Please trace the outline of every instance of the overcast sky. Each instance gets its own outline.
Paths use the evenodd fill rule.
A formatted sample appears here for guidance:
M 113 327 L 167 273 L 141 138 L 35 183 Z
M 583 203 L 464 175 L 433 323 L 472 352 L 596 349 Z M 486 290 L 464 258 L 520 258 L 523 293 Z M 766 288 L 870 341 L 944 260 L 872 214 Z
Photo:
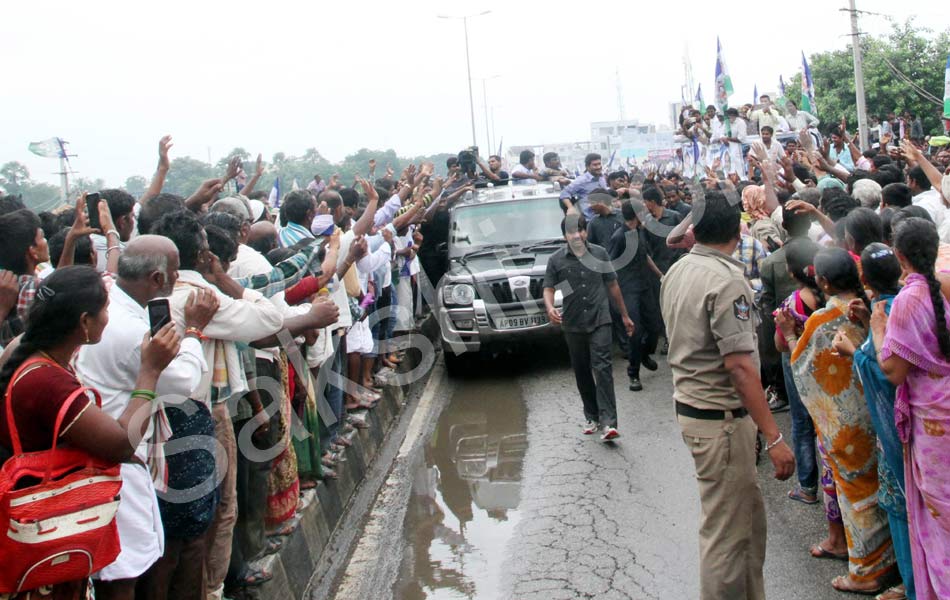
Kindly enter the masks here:
M 469 22 L 472 78 L 499 76 L 487 82 L 488 104 L 494 108 L 495 136 L 507 145 L 588 140 L 590 121 L 618 119 L 616 71 L 620 72 L 626 117 L 654 123 L 668 123 L 669 102 L 679 99 L 686 47 L 707 101 L 712 97 L 716 35 L 720 36 L 736 92 L 733 103 L 751 101 L 754 84 L 762 91 L 776 90 L 780 73 L 788 80 L 800 68 L 800 54 L 845 47 L 849 25 L 845 0 L 802 0 L 764 3 L 695 1 L 519 2 L 495 0 L 331 1 L 214 2 L 170 0 L 150 3 L 90 0 L 84 2 L 11 0 L 4 3 L 4 32 L 0 40 L 6 75 L 0 94 L 0 164 L 14 159 L 27 164 L 34 179 L 55 182 L 56 161 L 29 154 L 27 143 L 58 135 L 71 143 L 74 169 L 83 177 L 102 177 L 111 185 L 120 185 L 128 175 L 150 175 L 154 168 L 158 138 L 169 132 L 175 138 L 174 155 L 216 160 L 236 145 L 269 158 L 278 151 L 296 155 L 313 146 L 334 162 L 362 147 L 394 150 L 402 156 L 458 150 L 471 143 L 462 22 L 437 19 L 438 14 L 461 15 L 492 11 Z M 919 25 L 946 26 L 945 4 L 936 0 L 857 0 L 859 9 L 905 18 L 917 14 Z M 481 80 L 474 80 L 477 142 L 484 148 L 486 132 Z M 861 30 L 881 34 L 888 26 L 881 16 L 862 16 Z M 743 16 L 738 9 L 759 6 Z

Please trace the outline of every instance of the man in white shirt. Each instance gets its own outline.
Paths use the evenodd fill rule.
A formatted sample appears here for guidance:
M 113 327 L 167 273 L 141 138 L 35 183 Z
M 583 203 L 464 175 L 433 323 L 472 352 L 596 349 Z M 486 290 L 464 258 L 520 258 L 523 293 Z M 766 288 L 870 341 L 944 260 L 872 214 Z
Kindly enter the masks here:
M 533 151 L 527 149 L 520 152 L 519 163 L 512 171 L 510 175 L 515 185 L 530 185 L 542 180 L 544 178 L 539 174 L 535 164 L 535 155 Z
M 754 124 L 755 129 L 761 132 L 761 127 L 768 126 L 774 130 L 779 127 L 781 115 L 778 109 L 771 101 L 769 95 L 761 95 L 760 100 L 761 108 L 752 111 L 749 117 L 750 121 Z
M 919 165 L 910 169 L 907 174 L 906 182 L 913 195 L 911 204 L 924 208 L 930 215 L 939 233 L 943 227 L 944 221 L 947 217 L 947 209 L 944 204 L 940 192 L 932 187 L 931 183 L 923 169 Z
M 246 344 L 272 336 L 284 327 L 284 318 L 281 310 L 259 293 L 241 287 L 221 269 L 221 265 L 208 249 L 207 235 L 193 213 L 182 211 L 165 215 L 153 225 L 152 232 L 170 238 L 178 248 L 181 267 L 179 278 L 169 299 L 172 319 L 180 333 L 184 333 L 186 321 L 184 312 L 192 292 L 206 290 L 213 291 L 221 305 L 202 333 L 202 351 L 208 368 L 189 397 L 210 411 L 214 422 L 214 434 L 221 450 L 215 476 L 220 485 L 220 498 L 213 522 L 206 535 L 206 553 L 200 559 L 213 561 L 208 567 L 208 593 L 216 593 L 220 585 L 214 586 L 212 582 L 223 581 L 230 557 L 233 529 L 236 518 L 236 443 L 226 400 L 246 394 L 249 390 L 242 359 L 236 343 Z
M 722 116 L 717 113 L 715 106 L 711 105 L 707 107 L 706 116 L 710 133 L 705 166 L 712 169 L 716 161 L 721 159 L 724 147 L 720 140 L 725 134 L 725 127 Z
M 110 245 L 118 247 L 119 251 L 124 250 L 126 244 L 129 240 L 135 228 L 135 219 L 133 215 L 133 210 L 137 203 L 133 197 L 125 191 L 120 189 L 108 189 L 100 191 L 101 201 L 107 203 L 115 229 L 97 234 L 90 234 L 96 256 L 96 267 L 99 272 L 106 271 L 108 249 Z
M 726 175 L 734 173 L 738 174 L 741 180 L 747 180 L 745 165 L 742 149 L 742 144 L 745 143 L 747 136 L 747 125 L 744 119 L 739 118 L 739 111 L 734 108 L 728 108 L 726 114 L 729 121 L 730 131 L 729 135 L 723 135 L 720 139 L 721 143 L 728 144 L 729 165 L 725 170 Z
M 121 598 L 123 593 L 134 593 L 136 580 L 164 555 L 169 562 L 175 562 L 189 544 L 204 544 L 201 536 L 190 540 L 170 540 L 167 550 L 153 478 L 164 488 L 165 474 L 162 446 L 168 433 L 161 398 L 187 398 L 208 368 L 202 352 L 199 336 L 216 311 L 219 303 L 212 292 L 203 291 L 191 295 L 184 308 L 185 332 L 178 355 L 162 373 L 155 390 L 159 397 L 146 435 L 138 444 L 134 462 L 122 465 L 122 499 L 116 517 L 122 550 L 116 560 L 97 574 L 96 593 Z M 177 280 L 179 264 L 178 251 L 171 241 L 160 236 L 144 235 L 132 240 L 119 260 L 118 278 L 109 291 L 109 321 L 99 344 L 82 346 L 76 361 L 77 374 L 84 384 L 98 390 L 102 398 L 102 410 L 116 419 L 126 410 L 139 374 L 142 341 L 151 328 L 146 306 L 150 300 L 170 294 Z
M 786 113 L 785 118 L 789 126 L 791 131 L 799 131 L 813 127 L 817 127 L 820 123 L 819 119 L 807 112 L 799 110 L 796 102 L 786 98 Z

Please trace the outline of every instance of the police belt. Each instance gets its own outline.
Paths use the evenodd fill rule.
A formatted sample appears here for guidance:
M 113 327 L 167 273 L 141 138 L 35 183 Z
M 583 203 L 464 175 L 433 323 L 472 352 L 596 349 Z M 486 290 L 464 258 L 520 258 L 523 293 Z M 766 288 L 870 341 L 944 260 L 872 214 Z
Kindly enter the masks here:
M 676 401 L 675 406 L 676 414 L 696 419 L 705 420 L 724 420 L 727 413 L 731 413 L 732 417 L 736 419 L 742 418 L 748 415 L 748 410 L 743 407 L 727 411 L 725 410 L 703 409 L 698 408 Z

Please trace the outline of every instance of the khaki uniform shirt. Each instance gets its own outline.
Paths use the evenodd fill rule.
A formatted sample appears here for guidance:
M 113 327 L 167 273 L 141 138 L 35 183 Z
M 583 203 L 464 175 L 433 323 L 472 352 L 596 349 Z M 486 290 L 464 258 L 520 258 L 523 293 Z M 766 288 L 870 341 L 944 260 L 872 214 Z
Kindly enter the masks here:
M 669 343 L 668 360 L 673 372 L 674 400 L 700 409 L 729 410 L 741 407 L 741 402 L 724 364 L 724 356 L 736 352 L 752 353 L 757 369 L 759 362 L 755 329 L 756 321 L 753 309 L 753 292 L 744 276 L 743 263 L 702 244 L 696 244 L 690 253 L 673 265 L 665 277 L 661 289 L 661 309 L 666 325 Z

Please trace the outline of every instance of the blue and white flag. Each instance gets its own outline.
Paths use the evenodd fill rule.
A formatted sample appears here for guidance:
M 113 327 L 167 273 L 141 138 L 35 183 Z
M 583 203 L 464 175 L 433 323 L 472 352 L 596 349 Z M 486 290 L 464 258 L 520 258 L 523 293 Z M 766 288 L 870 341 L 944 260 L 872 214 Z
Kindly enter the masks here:
M 57 137 L 35 142 L 29 143 L 28 150 L 32 153 L 42 157 L 57 158 L 66 158 L 66 153 L 63 140 Z
M 607 167 L 609 171 L 609 169 L 612 165 L 614 161 L 617 152 L 616 148 L 611 154 L 608 163 Z
M 754 87 L 754 96 L 752 104 L 755 105 L 759 102 L 759 95 L 757 89 L 757 84 L 755 84 Z
M 786 93 L 786 89 L 782 74 L 781 76 L 780 74 L 779 81 L 779 87 L 780 95 L 781 97 L 785 97 Z
M 817 115 L 817 106 L 815 100 L 815 91 L 811 71 L 803 51 L 802 52 L 802 82 L 801 109 L 813 115 Z
M 702 83 L 698 84 L 695 99 L 697 111 L 698 110 L 702 112 L 705 111 L 705 105 L 701 88 L 701 84 Z
M 269 195 L 268 199 L 268 203 L 271 207 L 275 208 L 279 208 L 280 204 L 280 195 L 281 197 L 279 178 L 275 178 L 274 183 Z
M 720 111 L 724 112 L 728 105 L 728 98 L 733 92 L 733 85 L 724 58 L 720 41 L 717 36 L 717 55 L 715 72 L 716 94 L 715 102 Z

